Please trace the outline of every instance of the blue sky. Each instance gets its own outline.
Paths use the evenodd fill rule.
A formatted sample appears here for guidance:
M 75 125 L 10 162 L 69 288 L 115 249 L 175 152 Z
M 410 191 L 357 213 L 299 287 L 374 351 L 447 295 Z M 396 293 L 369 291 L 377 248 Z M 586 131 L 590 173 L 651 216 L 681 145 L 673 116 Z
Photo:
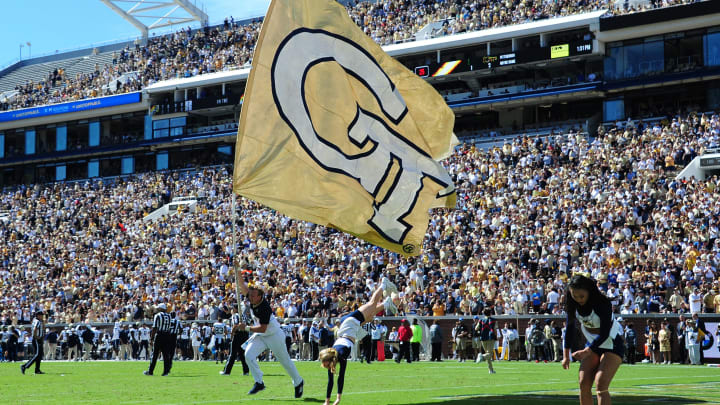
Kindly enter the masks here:
M 23 59 L 28 58 L 30 52 L 34 56 L 66 50 L 89 47 L 95 44 L 116 40 L 133 38 L 139 36 L 139 31 L 99 0 L 24 0 L 20 1 L 2 0 L 2 18 L 3 22 L 0 26 L 0 38 L 5 38 L 0 43 L 0 67 L 4 67 L 18 59 L 21 51 Z M 220 22 L 226 17 L 232 16 L 236 19 L 244 19 L 264 15 L 271 0 L 191 0 L 198 8 L 202 5 L 208 15 L 210 23 Z M 26 46 L 29 41 L 32 47 Z

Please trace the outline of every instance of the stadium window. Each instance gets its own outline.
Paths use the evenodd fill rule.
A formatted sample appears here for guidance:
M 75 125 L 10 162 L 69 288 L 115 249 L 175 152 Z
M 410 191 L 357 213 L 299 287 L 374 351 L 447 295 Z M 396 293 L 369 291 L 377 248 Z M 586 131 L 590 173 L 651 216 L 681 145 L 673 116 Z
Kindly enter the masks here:
M 89 123 L 88 127 L 89 135 L 89 146 L 92 147 L 98 146 L 101 144 L 100 123 L 101 122 L 95 121 Z
M 148 139 L 152 139 L 152 116 L 148 115 L 145 115 L 143 119 L 144 120 L 143 131 L 143 139 L 148 140 Z
M 57 180 L 57 170 L 55 165 L 38 165 L 35 169 L 35 174 L 34 181 L 40 183 L 45 183 Z
M 66 179 L 67 172 L 66 168 L 67 169 L 65 165 L 59 165 L 55 167 L 55 181 L 62 181 Z
M 55 151 L 56 149 L 55 143 L 56 141 L 56 127 L 42 127 L 36 128 L 36 152 L 39 154 L 43 154 Z
M 709 33 L 703 37 L 704 61 L 704 66 L 720 66 L 720 32 L 716 32 L 714 33 Z
M 168 169 L 168 153 L 166 152 L 161 152 L 157 154 L 156 159 L 156 169 L 157 171 L 166 170 Z
M 64 124 L 56 128 L 56 151 L 63 151 L 67 150 L 67 128 Z
M 623 50 L 622 46 L 616 46 L 614 47 L 608 47 L 606 52 L 606 56 L 604 60 L 604 76 L 609 80 L 615 80 L 624 78 L 624 71 L 623 67 L 624 63 L 624 57 Z
M 677 35 L 677 36 L 665 39 L 664 46 L 666 66 L 665 72 L 681 72 L 695 69 L 703 65 L 703 40 L 701 36 L 697 35 Z
M 25 155 L 32 155 L 36 153 L 35 150 L 35 142 L 36 134 L 35 130 L 27 130 L 25 133 Z
M 5 133 L 5 145 L 4 149 L 5 153 L 5 157 L 11 158 L 23 154 L 24 148 L 25 137 L 24 130 L 18 130 L 13 133 Z
M 232 146 L 228 145 L 226 146 L 219 146 L 217 149 L 217 155 L 212 159 L 220 164 L 232 164 L 234 159 L 232 151 Z
M 176 117 L 178 118 L 174 118 L 170 119 L 170 124 L 169 122 L 170 127 L 174 127 L 183 126 L 186 124 L 186 117 Z
M 78 161 L 74 162 L 71 162 L 66 165 L 66 169 L 67 173 L 66 178 L 68 180 L 72 180 L 83 179 L 88 178 L 89 164 L 85 161 Z
M 134 157 L 135 173 L 140 173 L 149 172 L 155 170 L 156 166 L 156 157 L 154 153 L 146 153 L 142 154 L 136 155 Z
M 603 121 L 608 122 L 612 122 L 624 119 L 625 117 L 624 101 L 622 98 L 617 100 L 609 100 L 604 102 L 604 106 L 603 111 L 604 115 L 603 117 Z
M 89 128 L 88 121 L 78 121 L 80 122 L 72 123 L 67 125 L 67 149 L 72 150 L 77 150 L 87 148 L 89 144 Z M 70 171 L 68 171 L 68 176 L 70 176 Z
M 541 44 L 539 34 L 534 36 L 519 38 L 518 42 L 519 42 L 519 50 L 526 50 L 531 49 L 540 48 Z
M 117 176 L 121 174 L 121 158 L 110 158 L 108 159 L 104 159 L 100 161 L 100 177 L 106 177 Z
M 707 101 L 708 109 L 716 110 L 720 108 L 720 88 L 708 88 L 707 91 Z
M 169 120 L 170 132 L 170 136 L 181 136 L 185 134 L 186 117 L 180 117 L 174 118 Z
M 169 122 L 168 118 L 163 120 L 158 120 L 153 122 L 153 138 L 161 138 L 168 137 L 170 133 L 169 132 Z
M 99 161 L 95 160 L 93 161 L 88 162 L 88 177 L 91 178 L 98 177 L 99 175 Z
M 665 63 L 664 59 L 663 40 L 648 42 L 633 41 L 634 43 L 618 47 L 613 47 L 609 48 L 605 60 L 605 77 L 611 80 L 616 79 L 625 79 L 639 77 L 663 72 Z
M 492 42 L 490 48 L 490 55 L 498 55 L 512 52 L 512 40 L 504 40 L 502 41 Z
M 125 175 L 134 173 L 134 158 L 132 157 L 123 157 L 121 161 L 121 174 Z
M 230 146 L 219 146 L 218 149 L 218 153 L 225 155 L 231 156 L 232 154 L 232 147 Z

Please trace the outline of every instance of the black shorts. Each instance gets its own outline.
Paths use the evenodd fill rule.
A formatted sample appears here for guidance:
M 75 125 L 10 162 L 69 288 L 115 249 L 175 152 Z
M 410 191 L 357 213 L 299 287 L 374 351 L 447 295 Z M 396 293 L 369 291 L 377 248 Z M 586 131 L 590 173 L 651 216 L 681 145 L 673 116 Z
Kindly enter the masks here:
M 622 359 L 625 353 L 626 348 L 625 347 L 625 343 L 623 337 L 619 334 L 613 341 L 613 349 L 608 349 L 598 348 L 596 352 L 600 357 L 605 353 L 609 352 L 613 353 L 617 355 Z
M 351 352 L 351 348 L 347 346 L 343 345 L 334 345 L 333 347 L 338 353 L 338 358 L 341 360 L 347 360 L 350 356 Z

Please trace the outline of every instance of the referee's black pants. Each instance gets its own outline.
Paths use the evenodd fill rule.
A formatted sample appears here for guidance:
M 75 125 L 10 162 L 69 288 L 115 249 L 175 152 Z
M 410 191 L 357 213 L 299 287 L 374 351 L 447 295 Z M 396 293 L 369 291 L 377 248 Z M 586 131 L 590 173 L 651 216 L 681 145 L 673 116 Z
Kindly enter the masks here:
M 367 335 L 362 338 L 360 342 L 360 347 L 362 355 L 361 357 L 364 358 L 365 361 L 369 363 L 373 360 L 371 358 L 372 350 L 371 345 L 372 341 L 370 335 Z
M 35 373 L 41 372 L 40 368 L 41 362 L 44 356 L 44 343 L 42 338 L 33 338 L 32 343 L 34 350 L 34 356 L 23 365 L 24 369 L 29 369 L 34 362 L 35 365 Z
M 248 332 L 239 332 L 234 335 L 231 345 L 231 351 L 224 369 L 224 374 L 230 374 L 234 365 L 236 358 L 240 357 L 239 358 L 242 364 L 243 370 L 243 374 L 249 374 L 249 368 L 246 362 L 245 357 L 245 352 L 243 348 L 242 349 L 242 344 L 248 340 L 249 336 Z
M 153 373 L 158 358 L 161 352 L 163 356 L 164 366 L 163 374 L 168 374 L 172 366 L 173 353 L 175 348 L 174 335 L 170 333 L 159 332 L 154 338 L 152 355 L 150 365 L 148 370 L 151 375 Z

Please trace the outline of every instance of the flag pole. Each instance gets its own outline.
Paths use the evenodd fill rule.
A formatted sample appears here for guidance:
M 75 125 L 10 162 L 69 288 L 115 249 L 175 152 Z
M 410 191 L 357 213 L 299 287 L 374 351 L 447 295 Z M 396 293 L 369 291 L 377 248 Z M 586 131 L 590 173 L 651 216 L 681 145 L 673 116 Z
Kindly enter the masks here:
M 237 255 L 236 238 L 236 195 L 233 190 L 232 195 L 232 211 L 231 215 L 232 225 L 232 262 L 231 264 L 236 277 L 235 287 L 237 306 L 239 315 L 241 312 L 241 307 L 240 290 L 239 283 L 240 277 L 238 271 L 235 266 L 236 266 L 237 260 L 236 253 Z

